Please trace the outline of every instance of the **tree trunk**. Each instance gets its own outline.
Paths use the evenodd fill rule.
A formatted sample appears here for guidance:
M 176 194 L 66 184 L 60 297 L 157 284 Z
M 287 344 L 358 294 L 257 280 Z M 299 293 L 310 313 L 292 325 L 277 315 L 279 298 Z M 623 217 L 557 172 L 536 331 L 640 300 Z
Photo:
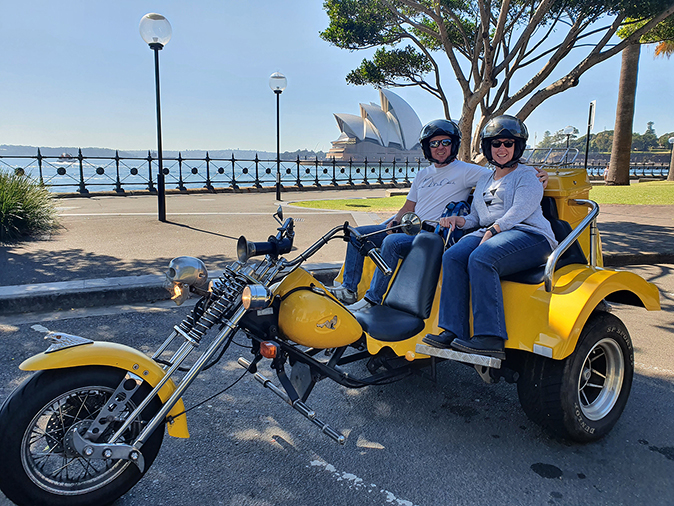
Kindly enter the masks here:
M 674 146 L 670 145 L 672 147 L 672 151 L 670 160 L 670 164 L 668 176 L 667 181 L 674 181 Z
M 629 185 L 629 174 L 634 112 L 639 58 L 641 45 L 637 43 L 626 46 L 623 50 L 618 95 L 615 127 L 610 162 L 606 181 L 607 185 Z

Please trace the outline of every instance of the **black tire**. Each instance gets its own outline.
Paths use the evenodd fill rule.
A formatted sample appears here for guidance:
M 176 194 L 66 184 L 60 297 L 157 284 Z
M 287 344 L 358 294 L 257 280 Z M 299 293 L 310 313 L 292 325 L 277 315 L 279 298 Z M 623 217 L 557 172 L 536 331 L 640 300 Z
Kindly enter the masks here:
M 67 449 L 68 444 L 64 435 L 73 424 L 80 423 L 84 427 L 100 410 L 123 379 L 125 371 L 108 367 L 82 367 L 77 368 L 43 371 L 36 373 L 16 389 L 4 403 L 0 412 L 0 488 L 9 499 L 19 505 L 81 506 L 109 504 L 123 495 L 143 477 L 136 465 L 128 461 L 111 459 L 87 461 Z M 149 469 L 159 450 L 163 440 L 164 430 L 163 425 L 155 431 L 141 449 L 145 462 L 145 472 Z M 156 396 L 141 415 L 142 421 L 138 420 L 131 425 L 122 438 L 127 442 L 139 434 L 146 422 L 162 405 Z M 136 404 L 152 390 L 145 382 L 131 400 Z M 113 423 L 102 436 L 99 442 L 112 435 L 117 424 Z
M 629 334 L 623 323 L 614 315 L 604 312 L 595 312 L 589 318 L 582 332 L 574 352 L 564 360 L 558 361 L 531 354 L 525 360 L 518 383 L 518 393 L 521 405 L 529 418 L 542 426 L 554 435 L 582 443 L 592 442 L 602 438 L 613 428 L 624 410 L 630 393 L 634 370 L 633 348 Z

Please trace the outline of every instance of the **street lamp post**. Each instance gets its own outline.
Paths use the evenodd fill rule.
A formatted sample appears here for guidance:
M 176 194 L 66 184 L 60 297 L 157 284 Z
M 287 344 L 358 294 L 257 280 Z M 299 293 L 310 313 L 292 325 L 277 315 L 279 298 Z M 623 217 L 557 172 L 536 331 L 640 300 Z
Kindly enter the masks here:
M 280 96 L 286 87 L 287 85 L 287 80 L 285 76 L 279 72 L 275 72 L 270 76 L 269 85 L 276 95 L 277 125 L 277 163 L 276 186 L 276 200 L 281 201 L 281 190 L 280 157 Z
M 157 128 L 158 148 L 158 172 L 157 176 L 158 196 L 158 219 L 162 222 L 166 222 L 165 182 L 163 164 L 161 123 L 160 92 L 159 69 L 159 52 L 169 41 L 172 35 L 172 31 L 170 23 L 163 15 L 155 13 L 149 13 L 142 17 L 139 27 L 140 34 L 143 39 L 154 52 L 156 92 Z
M 670 145 L 671 151 L 670 164 L 667 181 L 674 181 L 674 137 L 669 137 L 668 142 Z

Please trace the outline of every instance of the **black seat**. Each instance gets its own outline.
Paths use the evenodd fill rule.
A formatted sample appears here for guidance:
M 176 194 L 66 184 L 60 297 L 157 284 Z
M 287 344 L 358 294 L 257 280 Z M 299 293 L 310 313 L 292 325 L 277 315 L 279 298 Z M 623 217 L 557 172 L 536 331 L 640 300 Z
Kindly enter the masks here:
M 390 342 L 405 340 L 419 333 L 424 327 L 424 321 L 430 314 L 440 273 L 444 243 L 439 235 L 428 233 L 420 233 L 414 240 L 410 251 L 403 261 L 382 304 L 355 313 L 356 318 L 366 332 L 375 339 Z
M 559 218 L 555 201 L 552 197 L 543 197 L 541 204 L 543 214 L 550 223 L 556 239 L 560 243 L 571 233 L 572 229 L 569 223 Z M 526 284 L 539 284 L 544 282 L 545 263 L 541 266 L 501 277 L 502 280 L 511 281 Z M 558 261 L 556 265 L 555 270 L 570 264 L 588 264 L 587 258 L 577 240 L 576 239 Z

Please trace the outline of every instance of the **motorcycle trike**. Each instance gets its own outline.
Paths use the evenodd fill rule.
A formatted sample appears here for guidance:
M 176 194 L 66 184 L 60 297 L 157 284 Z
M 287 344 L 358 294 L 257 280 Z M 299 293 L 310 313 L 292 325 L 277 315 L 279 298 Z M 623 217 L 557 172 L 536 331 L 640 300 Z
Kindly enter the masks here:
M 344 443 L 345 437 L 311 408 L 308 399 L 317 382 L 329 379 L 349 388 L 388 384 L 417 372 L 433 379 L 438 363 L 452 359 L 473 368 L 486 383 L 516 382 L 520 403 L 528 416 L 556 436 L 587 444 L 605 436 L 618 421 L 628 399 L 634 371 L 633 347 L 626 327 L 609 309 L 614 302 L 659 310 L 659 290 L 634 273 L 602 268 L 601 247 L 596 222 L 599 206 L 588 198 L 589 184 L 584 170 L 562 169 L 552 174 L 541 205 L 560 243 L 543 266 L 502 279 L 508 337 L 505 360 L 430 347 L 421 342 L 426 333 L 436 333 L 444 240 L 438 234 L 419 232 L 423 225 L 415 215 L 406 215 L 398 227 L 406 233 L 416 235 L 409 255 L 397 266 L 387 266 L 367 238 L 347 223 L 332 229 L 305 251 L 288 260 L 296 233 L 293 217 L 284 218 L 280 208 L 274 216 L 279 225 L 276 234 L 259 243 L 240 238 L 237 245 L 238 260 L 211 280 L 204 263 L 193 257 L 178 257 L 171 262 L 166 278 L 179 304 L 191 293 L 199 299 L 151 357 L 129 347 L 56 332 L 48 333 L 49 349 L 22 362 L 20 369 L 36 372 L 13 391 L 0 409 L 0 488 L 14 503 L 28 505 L 100 505 L 115 501 L 137 483 L 152 464 L 163 441 L 164 433 L 181 438 L 189 437 L 183 395 L 200 373 L 220 361 L 236 335 L 248 344 L 248 352 L 237 360 L 241 367 L 335 442 Z M 382 304 L 353 314 L 301 265 L 329 241 L 354 240 L 379 269 L 396 271 Z M 262 361 L 267 361 L 277 378 L 266 377 L 257 370 Z

